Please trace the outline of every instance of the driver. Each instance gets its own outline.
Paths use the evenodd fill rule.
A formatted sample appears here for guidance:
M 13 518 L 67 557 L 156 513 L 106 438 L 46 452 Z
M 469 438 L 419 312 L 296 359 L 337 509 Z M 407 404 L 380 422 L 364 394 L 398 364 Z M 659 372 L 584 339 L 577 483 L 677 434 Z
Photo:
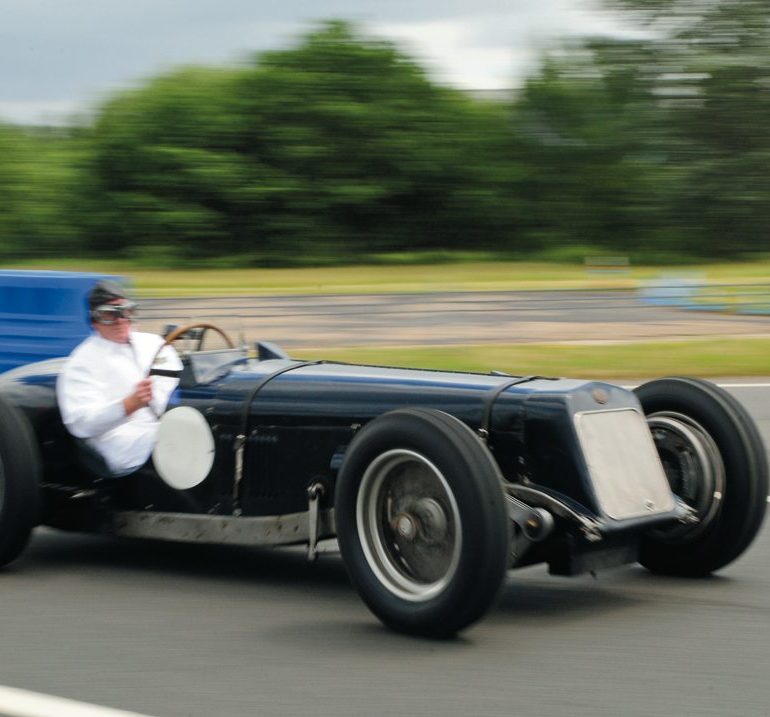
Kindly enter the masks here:
M 88 295 L 89 318 L 95 332 L 74 349 L 59 376 L 57 384 L 57 398 L 63 421 L 69 432 L 86 443 L 102 455 L 114 477 L 123 476 L 136 471 L 148 461 L 156 441 L 160 416 L 165 410 L 171 395 L 178 384 L 181 362 L 172 346 L 164 346 L 161 336 L 131 330 L 136 308 L 120 284 L 107 280 L 98 282 Z M 148 377 L 151 365 L 160 367 L 164 375 Z

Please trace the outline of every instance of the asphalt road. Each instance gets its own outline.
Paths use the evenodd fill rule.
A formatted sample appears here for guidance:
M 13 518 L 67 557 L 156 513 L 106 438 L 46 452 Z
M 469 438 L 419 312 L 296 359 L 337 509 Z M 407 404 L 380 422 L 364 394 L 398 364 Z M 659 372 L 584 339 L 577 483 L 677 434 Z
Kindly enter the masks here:
M 770 335 L 770 315 L 743 315 L 687 310 L 675 307 L 649 304 L 635 291 L 572 291 L 502 292 L 440 292 L 429 294 L 377 294 L 346 296 L 298 296 L 165 299 L 144 299 L 140 308 L 140 328 L 158 333 L 169 323 L 181 325 L 203 320 L 221 326 L 235 338 L 241 334 L 251 340 L 268 340 L 292 350 L 359 345 L 427 345 L 516 342 L 629 340 L 736 335 Z
M 0 684 L 163 717 L 323 715 L 498 716 L 749 716 L 770 714 L 770 607 L 770 528 L 766 527 L 746 555 L 714 577 L 696 581 L 652 576 L 638 566 L 588 576 L 555 579 L 539 566 L 511 573 L 498 605 L 481 621 L 454 640 L 437 642 L 396 635 L 378 625 L 349 585 L 339 556 L 330 548 L 315 565 L 307 563 L 301 550 L 259 550 L 132 542 L 38 530 L 26 555 L 0 576 Z M 766 445 L 770 445 L 770 380 L 765 387 L 731 388 L 760 423 Z

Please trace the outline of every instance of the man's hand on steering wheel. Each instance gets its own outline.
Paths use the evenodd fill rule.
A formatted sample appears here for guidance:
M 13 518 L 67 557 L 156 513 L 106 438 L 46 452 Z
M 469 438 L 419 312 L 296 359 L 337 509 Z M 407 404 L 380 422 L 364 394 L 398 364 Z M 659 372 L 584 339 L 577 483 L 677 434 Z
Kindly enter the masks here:
M 149 405 L 153 397 L 152 386 L 152 379 L 148 377 L 141 380 L 137 383 L 134 391 L 123 399 L 123 404 L 126 415 L 128 416 L 132 414 L 136 411 Z
M 210 330 L 220 335 L 226 344 L 228 348 L 234 348 L 235 345 L 231 338 L 220 328 L 214 324 L 206 323 L 194 323 L 178 327 L 165 336 L 164 342 L 159 348 L 154 357 L 147 375 L 168 375 L 170 373 L 154 366 L 160 354 L 166 346 L 170 346 L 176 341 L 186 338 L 186 334 L 196 329 L 200 329 L 200 334 L 196 337 L 198 341 L 197 350 L 201 350 L 206 332 Z

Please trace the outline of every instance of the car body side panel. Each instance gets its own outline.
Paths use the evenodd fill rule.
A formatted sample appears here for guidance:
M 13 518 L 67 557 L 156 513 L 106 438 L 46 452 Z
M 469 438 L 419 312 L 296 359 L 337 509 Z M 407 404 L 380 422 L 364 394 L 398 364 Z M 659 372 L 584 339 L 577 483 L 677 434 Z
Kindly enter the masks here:
M 481 427 L 488 405 L 494 399 L 488 443 L 506 479 L 543 485 L 590 509 L 596 506 L 575 436 L 572 415 L 575 411 L 637 405 L 634 395 L 615 386 L 575 380 L 532 379 L 512 385 L 513 377 L 359 366 L 325 363 L 299 366 L 264 383 L 254 395 L 254 366 L 247 364 L 234 370 L 219 382 L 213 410 L 218 427 L 228 426 L 230 441 L 243 429 L 247 439 L 241 506 L 246 514 L 257 515 L 301 510 L 306 500 L 306 488 L 317 480 L 332 487 L 346 447 L 357 430 L 374 417 L 388 411 L 409 406 L 431 407 L 455 415 L 476 431 Z M 257 375 L 264 376 L 271 367 L 258 365 Z M 248 420 L 244 425 L 244 405 L 249 401 Z M 497 396 L 500 387 L 509 387 Z
M 307 509 L 307 487 L 317 481 L 326 486 L 324 507 L 330 507 L 337 472 L 344 459 L 345 449 L 357 431 L 371 419 L 387 411 L 410 406 L 435 408 L 456 416 L 476 431 L 487 428 L 486 441 L 507 481 L 542 487 L 590 512 L 598 510 L 571 419 L 579 411 L 638 406 L 634 394 L 607 384 L 567 379 L 544 379 L 322 363 L 306 363 L 282 359 L 263 360 L 239 360 L 204 383 L 187 382 L 172 398 L 172 405 L 192 405 L 205 416 L 215 438 L 216 452 L 213 471 L 201 485 L 182 492 L 167 487 L 151 469 L 124 482 L 116 493 L 118 507 L 195 513 L 228 514 L 238 510 L 254 516 L 294 513 Z M 84 473 L 55 405 L 55 379 L 62 362 L 53 361 L 11 372 L 0 379 L 0 393 L 25 410 L 38 434 L 46 468 L 46 482 L 89 486 L 92 478 Z M 245 435 L 242 482 L 235 490 L 237 436 Z

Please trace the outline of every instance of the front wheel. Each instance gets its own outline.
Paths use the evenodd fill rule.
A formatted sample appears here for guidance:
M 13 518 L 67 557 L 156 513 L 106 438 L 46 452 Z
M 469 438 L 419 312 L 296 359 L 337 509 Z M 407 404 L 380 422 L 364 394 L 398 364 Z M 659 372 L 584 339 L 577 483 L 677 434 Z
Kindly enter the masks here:
M 352 441 L 336 485 L 335 510 L 340 551 L 352 581 L 369 608 L 387 625 L 399 631 L 436 637 L 450 636 L 479 618 L 491 605 L 501 586 L 507 568 L 508 526 L 500 474 L 487 449 L 466 425 L 444 412 L 426 409 L 402 409 L 385 414 L 371 421 Z
M 640 548 L 640 563 L 654 572 L 673 575 L 692 576 L 707 575 L 736 559 L 751 543 L 760 529 L 767 505 L 768 477 L 766 453 L 756 426 L 742 405 L 724 390 L 706 381 L 686 378 L 668 378 L 649 382 L 636 389 L 672 491 L 690 506 L 699 519 L 697 523 L 656 532 L 645 537 Z

